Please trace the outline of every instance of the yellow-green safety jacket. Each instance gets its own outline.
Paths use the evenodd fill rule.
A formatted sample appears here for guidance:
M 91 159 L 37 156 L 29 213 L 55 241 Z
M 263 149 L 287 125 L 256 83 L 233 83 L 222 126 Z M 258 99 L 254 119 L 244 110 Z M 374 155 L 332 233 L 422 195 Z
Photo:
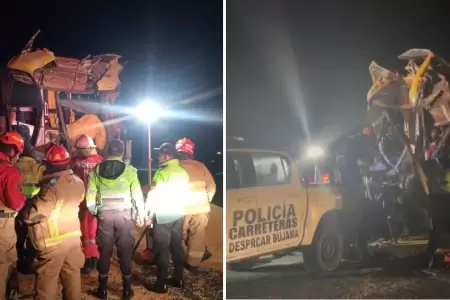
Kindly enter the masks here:
M 185 213 L 185 208 L 188 203 L 190 203 L 189 176 L 186 170 L 180 165 L 180 161 L 177 159 L 173 159 L 163 162 L 153 176 L 152 185 L 147 197 L 146 204 L 145 202 L 147 212 L 155 215 L 157 223 L 162 224 L 169 223 L 183 217 Z
M 18 169 L 22 176 L 23 191 L 25 198 L 30 199 L 35 195 L 37 195 L 40 189 L 38 185 L 39 181 L 42 179 L 45 167 L 37 162 L 34 158 L 27 156 L 21 156 L 14 166 Z
M 140 217 L 144 217 L 144 199 L 136 169 L 130 164 L 123 162 L 121 157 L 108 157 L 106 160 L 96 166 L 90 173 L 87 187 L 86 198 L 86 203 L 87 207 L 92 214 L 97 215 L 103 211 L 121 209 L 131 209 L 133 219 L 136 220 Z

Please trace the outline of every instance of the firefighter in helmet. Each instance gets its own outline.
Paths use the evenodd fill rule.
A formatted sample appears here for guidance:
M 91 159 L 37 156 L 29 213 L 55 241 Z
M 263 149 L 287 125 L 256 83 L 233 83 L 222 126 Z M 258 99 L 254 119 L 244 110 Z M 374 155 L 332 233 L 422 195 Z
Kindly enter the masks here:
M 17 239 L 15 231 L 15 218 L 17 214 L 25 205 L 25 197 L 22 191 L 21 183 L 22 181 L 21 174 L 13 165 L 23 151 L 24 143 L 23 139 L 19 133 L 10 131 L 5 133 L 0 136 L 0 180 L 2 192 L 0 196 L 0 274 L 0 299 L 9 298 L 18 292 L 18 288 L 17 273 L 14 267 L 17 260 L 16 243 Z
M 42 177 L 44 172 L 44 165 L 38 163 L 32 155 L 33 151 L 30 138 L 28 127 L 24 126 L 20 126 L 19 131 L 24 141 L 24 150 L 14 167 L 22 174 L 22 180 L 23 192 L 26 198 L 26 206 L 16 218 L 17 246 L 18 260 L 17 267 L 18 271 L 25 274 L 33 274 L 32 266 L 35 258 L 35 250 L 28 237 L 28 227 L 23 221 L 24 217 L 23 212 L 28 210 L 32 203 L 32 197 L 36 195 L 39 191 L 38 184 Z
M 208 259 L 213 255 L 206 249 L 206 232 L 210 210 L 210 203 L 213 199 L 216 190 L 216 186 L 213 177 L 205 165 L 201 162 L 194 159 L 194 144 L 189 138 L 182 138 L 176 142 L 176 148 L 181 166 L 189 173 L 190 201 L 185 210 L 183 240 L 187 249 L 187 255 L 186 268 L 190 271 L 196 272 L 201 262 Z
M 97 236 L 100 255 L 97 267 L 99 274 L 99 287 L 89 292 L 94 296 L 101 299 L 107 299 L 107 285 L 113 249 L 116 245 L 122 275 L 123 287 L 122 295 L 123 299 L 131 299 L 134 293 L 131 287 L 132 253 L 134 242 L 134 228 L 133 219 L 139 227 L 144 225 L 145 217 L 143 196 L 136 169 L 128 163 L 123 163 L 124 147 L 123 141 L 117 139 L 110 142 L 107 149 L 108 158 L 96 166 L 89 174 L 86 202 L 87 207 L 91 213 L 99 217 Z
M 80 221 L 82 236 L 83 251 L 85 256 L 85 263 L 81 273 L 88 274 L 93 269 L 95 269 L 99 255 L 98 248 L 96 243 L 97 219 L 87 208 L 86 201 L 83 201 L 80 206 Z M 81 134 L 75 141 L 75 154 L 72 162 L 73 164 L 73 172 L 82 179 L 86 188 L 88 182 L 89 172 L 98 164 L 104 160 L 97 152 L 96 147 L 92 138 L 85 134 Z
M 84 262 L 84 257 L 81 246 L 80 239 L 81 234 L 78 216 L 80 203 L 84 200 L 85 190 L 83 181 L 71 171 L 71 158 L 63 145 L 53 145 L 47 151 L 45 159 L 45 172 L 40 184 L 40 192 L 32 199 L 33 205 L 25 214 L 25 221 L 29 226 L 29 236 L 36 249 L 37 262 L 36 271 L 35 294 L 34 299 L 57 299 L 58 280 L 60 279 L 63 286 L 63 299 L 81 299 L 81 281 L 80 270 Z

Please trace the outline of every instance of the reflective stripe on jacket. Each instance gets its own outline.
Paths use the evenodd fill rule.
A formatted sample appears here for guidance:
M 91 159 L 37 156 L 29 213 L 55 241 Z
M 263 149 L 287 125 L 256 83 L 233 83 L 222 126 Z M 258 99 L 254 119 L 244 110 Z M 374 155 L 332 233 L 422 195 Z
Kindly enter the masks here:
M 40 250 L 60 244 L 69 238 L 81 236 L 80 223 L 78 218 L 79 206 L 83 200 L 85 192 L 84 185 L 81 179 L 70 170 L 66 170 L 45 176 L 40 182 L 41 188 L 39 192 L 33 199 L 33 205 L 27 214 L 26 212 L 24 222 L 30 225 L 27 229 L 31 240 L 36 249 Z
M 216 185 L 213 178 L 211 174 L 205 165 L 201 162 L 195 160 L 189 159 L 179 161 L 181 165 L 186 171 L 189 175 L 189 194 L 188 203 L 186 204 L 185 213 L 187 215 L 191 215 L 210 212 L 210 203 L 213 199 L 216 189 Z
M 43 176 L 44 169 L 45 169 L 43 165 L 39 164 L 34 158 L 27 156 L 21 156 L 14 166 L 22 175 L 22 179 L 23 193 L 27 199 L 31 198 L 39 192 L 39 188 L 38 184 Z
M 109 157 L 107 160 L 99 164 L 90 172 L 86 196 L 86 204 L 90 212 L 95 215 L 104 210 L 121 209 L 133 209 L 133 220 L 144 214 L 144 200 L 136 169 L 129 164 L 123 163 L 120 157 Z M 115 161 L 123 164 L 115 164 L 124 170 L 111 170 L 111 174 L 115 175 L 110 178 L 106 178 L 101 175 L 101 169 L 109 163 L 113 163 Z

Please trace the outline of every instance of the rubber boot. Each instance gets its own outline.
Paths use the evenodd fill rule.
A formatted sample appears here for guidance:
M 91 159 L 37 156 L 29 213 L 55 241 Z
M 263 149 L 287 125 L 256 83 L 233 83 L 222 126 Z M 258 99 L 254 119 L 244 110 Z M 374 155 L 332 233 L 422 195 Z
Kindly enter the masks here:
M 90 273 L 91 269 L 91 258 L 86 258 L 85 261 L 85 263 L 82 269 L 81 270 L 81 274 L 86 275 L 88 275 Z
M 157 273 L 157 279 L 155 283 L 150 287 L 150 290 L 154 292 L 159 294 L 163 294 L 168 293 L 168 287 L 167 276 L 168 272 L 169 271 L 158 268 Z
M 123 282 L 123 290 L 122 299 L 125 300 L 130 300 L 134 295 L 134 291 L 132 290 L 131 283 L 131 276 L 129 277 L 124 277 L 122 278 Z
M 19 291 L 19 286 L 17 270 L 15 268 L 11 267 L 10 266 L 9 272 L 8 279 L 7 277 L 7 282 L 6 299 L 9 300 L 18 300 L 20 296 Z
M 98 257 L 95 257 L 91 258 L 91 270 L 96 270 L 97 268 L 98 259 L 99 259 Z
M 170 279 L 169 280 L 169 284 L 174 287 L 179 288 L 184 288 L 184 278 L 183 274 L 184 270 L 183 266 L 175 266 L 173 277 Z
M 17 261 L 17 271 L 23 274 L 28 275 L 34 274 L 34 270 L 32 266 L 33 263 L 31 262 L 27 262 L 25 258 L 22 258 Z
M 98 279 L 99 283 L 98 288 L 91 290 L 90 293 L 93 296 L 99 299 L 106 300 L 107 298 L 107 289 L 108 277 L 100 277 L 99 275 Z

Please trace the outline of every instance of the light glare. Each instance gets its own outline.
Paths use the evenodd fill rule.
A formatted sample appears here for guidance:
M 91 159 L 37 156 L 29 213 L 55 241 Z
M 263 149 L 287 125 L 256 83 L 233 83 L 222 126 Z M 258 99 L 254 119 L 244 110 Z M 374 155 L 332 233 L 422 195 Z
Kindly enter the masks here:
M 136 107 L 134 111 L 134 115 L 141 121 L 145 123 L 152 123 L 156 121 L 160 118 L 164 116 L 166 113 L 165 109 L 161 107 L 158 103 L 151 101 L 143 101 L 141 104 Z
M 308 158 L 316 158 L 321 157 L 323 156 L 325 152 L 324 152 L 323 148 L 322 148 L 318 146 L 313 146 L 308 148 L 306 154 Z

